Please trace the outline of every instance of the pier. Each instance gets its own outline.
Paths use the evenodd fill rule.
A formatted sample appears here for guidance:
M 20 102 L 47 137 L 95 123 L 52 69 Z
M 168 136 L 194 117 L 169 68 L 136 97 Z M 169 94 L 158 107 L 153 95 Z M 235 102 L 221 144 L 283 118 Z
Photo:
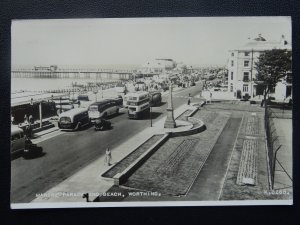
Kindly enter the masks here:
M 105 80 L 109 79 L 112 80 L 124 80 L 133 79 L 133 74 L 137 71 L 133 70 L 129 70 L 109 69 L 92 69 L 62 68 L 58 68 L 57 66 L 43 67 L 38 67 L 36 66 L 32 68 L 12 68 L 11 73 L 12 78 L 79 78 L 100 80 L 104 79 Z

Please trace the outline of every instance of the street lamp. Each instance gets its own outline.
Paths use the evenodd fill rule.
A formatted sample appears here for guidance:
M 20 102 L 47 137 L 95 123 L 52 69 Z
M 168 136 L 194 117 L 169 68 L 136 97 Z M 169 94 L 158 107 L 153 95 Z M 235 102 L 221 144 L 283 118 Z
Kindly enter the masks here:
M 94 92 L 93 92 L 95 95 L 95 100 L 97 103 L 97 96 L 98 90 L 94 90 Z
M 30 101 L 31 109 L 31 114 L 32 112 L 33 102 L 33 98 L 32 97 Z
M 170 80 L 169 89 L 169 96 L 168 101 L 167 116 L 166 120 L 164 124 L 164 128 L 176 128 L 176 123 L 174 117 L 173 105 L 172 94 L 172 83 Z
M 153 95 L 150 95 L 150 127 L 152 127 L 152 107 L 153 99 Z
M 62 105 L 61 100 L 62 102 L 62 97 L 60 97 L 60 113 L 62 113 Z

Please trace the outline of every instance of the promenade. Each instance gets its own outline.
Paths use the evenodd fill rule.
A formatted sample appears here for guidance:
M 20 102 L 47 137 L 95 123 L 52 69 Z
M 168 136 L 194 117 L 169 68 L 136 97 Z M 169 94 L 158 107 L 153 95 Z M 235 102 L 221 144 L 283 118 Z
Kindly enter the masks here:
M 140 146 L 144 146 L 148 142 L 148 147 L 158 140 L 149 141 L 151 137 L 164 132 L 163 126 L 166 116 L 154 123 L 152 127 L 148 127 L 118 146 L 112 149 L 112 167 L 105 165 L 105 156 L 100 157 L 65 180 L 44 193 L 37 193 L 36 197 L 30 204 L 32 208 L 41 203 L 51 204 L 59 202 L 64 203 L 78 203 L 87 201 L 82 197 L 84 193 L 89 193 L 89 201 L 104 202 L 114 202 L 127 201 L 131 202 L 152 201 L 201 201 L 248 200 L 268 200 L 276 198 L 268 193 L 270 185 L 268 176 L 267 159 L 263 118 L 263 109 L 257 104 L 252 105 L 247 102 L 235 101 L 231 102 L 209 103 L 200 108 L 192 117 L 201 120 L 207 128 L 202 132 L 183 137 L 179 136 L 170 138 L 160 147 L 142 164 L 134 171 L 126 181 L 119 186 L 102 175 Z M 177 122 L 183 119 L 181 115 L 190 110 L 190 106 L 185 104 L 174 111 Z M 158 195 L 134 195 L 136 191 L 155 193 Z M 283 163 L 289 163 L 287 156 Z M 287 195 L 285 199 L 291 199 L 291 195 Z M 195 97 L 192 102 L 199 101 Z

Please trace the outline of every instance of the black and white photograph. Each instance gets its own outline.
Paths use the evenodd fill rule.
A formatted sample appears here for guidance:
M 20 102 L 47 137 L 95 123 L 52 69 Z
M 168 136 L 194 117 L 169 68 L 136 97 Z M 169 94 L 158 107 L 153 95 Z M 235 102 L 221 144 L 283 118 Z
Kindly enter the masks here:
M 264 17 L 175 17 L 67 19 L 25 19 L 13 20 L 11 24 L 11 141 L 11 185 L 10 200 L 12 209 L 43 208 L 162 206 L 293 205 L 292 120 L 293 94 L 292 51 L 292 19 L 287 16 Z

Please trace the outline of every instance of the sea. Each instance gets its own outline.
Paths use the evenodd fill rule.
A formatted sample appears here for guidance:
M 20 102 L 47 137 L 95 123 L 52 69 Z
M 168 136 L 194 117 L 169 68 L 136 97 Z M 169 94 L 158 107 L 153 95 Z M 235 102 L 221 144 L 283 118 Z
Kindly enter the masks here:
M 11 81 L 11 93 L 22 92 L 20 91 L 29 92 L 33 92 L 48 91 L 62 89 L 67 89 L 72 88 L 72 83 L 75 83 L 85 85 L 89 82 L 97 81 L 95 79 L 73 78 L 12 78 Z
M 62 89 L 67 89 L 72 88 L 72 82 L 80 85 L 85 85 L 89 82 L 99 82 L 99 79 L 95 81 L 95 78 L 11 78 L 11 93 L 22 92 L 33 92 L 48 91 Z M 136 69 L 140 67 L 137 65 L 129 65 L 117 64 L 115 65 L 111 65 L 91 66 L 93 65 L 88 66 L 84 65 L 80 66 L 70 66 L 64 65 L 58 67 L 62 68 L 90 68 L 92 69 L 97 68 L 106 69 L 123 70 L 127 70 Z M 22 66 L 25 68 L 33 68 L 33 66 Z M 101 80 L 105 82 L 105 79 Z

